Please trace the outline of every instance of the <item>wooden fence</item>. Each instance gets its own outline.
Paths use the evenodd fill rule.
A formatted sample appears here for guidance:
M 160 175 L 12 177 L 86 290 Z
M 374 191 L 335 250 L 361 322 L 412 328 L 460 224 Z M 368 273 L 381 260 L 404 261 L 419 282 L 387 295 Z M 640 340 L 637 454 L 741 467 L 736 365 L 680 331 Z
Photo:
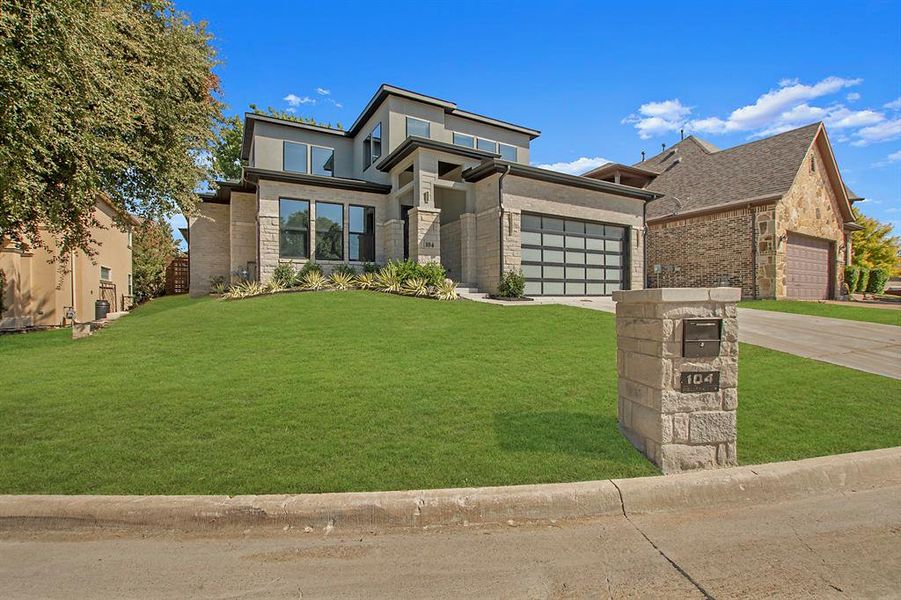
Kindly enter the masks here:
M 170 262 L 166 269 L 166 279 L 165 283 L 167 295 L 181 294 L 188 293 L 190 281 L 189 268 L 189 257 L 177 257 Z

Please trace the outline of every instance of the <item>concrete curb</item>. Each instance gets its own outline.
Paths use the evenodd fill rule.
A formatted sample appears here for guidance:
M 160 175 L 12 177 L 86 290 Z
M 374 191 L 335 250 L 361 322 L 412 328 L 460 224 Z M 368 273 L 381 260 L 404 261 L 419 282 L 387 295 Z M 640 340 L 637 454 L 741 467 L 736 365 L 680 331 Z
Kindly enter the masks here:
M 666 476 L 556 484 L 391 492 L 239 496 L 82 496 L 0 495 L 0 529 L 117 526 L 133 526 L 180 530 L 197 530 L 265 526 L 357 529 L 366 528 L 393 528 L 545 521 L 628 514 L 766 503 L 832 492 L 901 485 L 901 447 L 787 462 Z

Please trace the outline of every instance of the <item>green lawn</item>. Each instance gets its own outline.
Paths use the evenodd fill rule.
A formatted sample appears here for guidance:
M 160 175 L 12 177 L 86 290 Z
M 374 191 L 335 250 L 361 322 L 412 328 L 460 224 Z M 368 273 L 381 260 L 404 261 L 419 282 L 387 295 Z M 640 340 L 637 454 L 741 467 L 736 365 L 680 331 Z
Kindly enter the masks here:
M 901 310 L 889 308 L 876 308 L 864 306 L 856 306 L 852 303 L 842 304 L 831 304 L 807 301 L 779 300 L 746 300 L 739 303 L 740 307 L 747 308 L 817 316 L 901 326 Z
M 616 431 L 615 341 L 613 315 L 564 306 L 501 307 L 468 302 L 447 303 L 362 292 L 281 295 L 234 302 L 178 297 L 156 300 L 90 338 L 73 343 L 67 330 L 0 338 L 0 493 L 256 493 L 372 490 L 564 481 L 647 475 L 656 472 Z M 901 382 L 753 347 L 742 346 L 738 456 L 745 463 L 787 459 L 901 444 Z

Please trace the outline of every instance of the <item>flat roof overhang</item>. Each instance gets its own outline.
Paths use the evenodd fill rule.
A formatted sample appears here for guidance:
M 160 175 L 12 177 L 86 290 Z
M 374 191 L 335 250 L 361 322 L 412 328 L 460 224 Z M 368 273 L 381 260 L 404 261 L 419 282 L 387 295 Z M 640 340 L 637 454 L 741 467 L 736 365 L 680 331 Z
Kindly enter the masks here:
M 609 193 L 632 198 L 648 202 L 662 196 L 662 194 L 630 186 L 592 179 L 581 176 L 571 175 L 506 161 L 494 159 L 490 159 L 475 167 L 466 170 L 462 174 L 464 181 L 475 182 L 495 174 L 506 173 L 516 176 L 567 186 Z
M 496 158 L 501 155 L 489 152 L 415 136 L 409 136 L 398 147 L 379 162 L 376 166 L 379 171 L 387 172 L 415 151 L 420 149 L 424 149 L 449 153 L 467 158 L 481 160 Z
M 245 181 L 227 180 L 214 182 L 215 189 L 208 192 L 197 193 L 203 202 L 225 204 L 230 203 L 230 196 L 231 192 L 255 192 L 255 186 L 249 184 Z
M 388 194 L 391 190 L 391 186 L 362 180 L 293 173 L 246 167 L 244 171 L 245 180 L 255 184 L 261 179 L 321 187 L 340 189 L 381 194 Z

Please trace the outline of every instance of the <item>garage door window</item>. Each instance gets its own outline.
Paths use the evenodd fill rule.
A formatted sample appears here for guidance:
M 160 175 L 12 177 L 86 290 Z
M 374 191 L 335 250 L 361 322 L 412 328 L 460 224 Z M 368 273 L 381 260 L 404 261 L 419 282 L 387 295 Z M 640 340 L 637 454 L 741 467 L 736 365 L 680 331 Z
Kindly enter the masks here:
M 625 261 L 623 255 L 627 233 L 624 227 L 599 223 L 530 214 L 522 214 L 522 269 L 526 280 L 526 295 L 610 295 L 613 291 L 623 289 Z

